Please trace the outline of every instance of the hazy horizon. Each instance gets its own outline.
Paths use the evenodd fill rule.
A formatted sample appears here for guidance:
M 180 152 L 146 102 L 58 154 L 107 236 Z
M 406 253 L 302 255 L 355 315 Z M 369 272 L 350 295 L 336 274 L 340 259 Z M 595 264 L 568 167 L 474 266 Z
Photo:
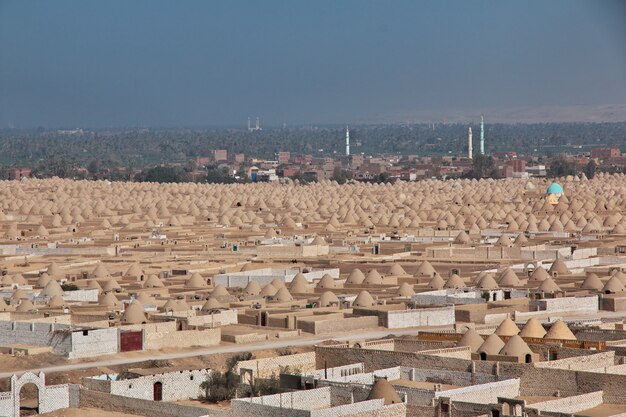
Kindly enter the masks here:
M 474 121 L 484 112 L 492 122 L 516 123 L 626 120 L 626 2 L 568 0 L 515 2 L 505 1 L 384 2 L 367 0 L 321 1 L 132 1 L 0 1 L 0 127 L 127 127 L 244 126 L 247 118 L 259 116 L 265 125 L 422 122 L 435 119 L 457 122 Z

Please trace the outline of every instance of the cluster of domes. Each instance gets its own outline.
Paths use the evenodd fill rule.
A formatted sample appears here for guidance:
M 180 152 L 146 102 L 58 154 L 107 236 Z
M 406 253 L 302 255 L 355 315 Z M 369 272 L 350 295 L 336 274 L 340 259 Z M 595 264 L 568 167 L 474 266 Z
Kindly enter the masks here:
M 521 329 L 509 318 L 505 318 L 498 326 L 494 332 L 485 338 L 478 333 L 474 328 L 469 328 L 461 337 L 456 346 L 468 346 L 472 352 L 479 354 L 492 355 L 502 355 L 520 357 L 533 353 L 525 339 L 566 340 L 577 340 L 576 337 L 569 328 L 563 321 L 559 320 L 553 323 L 547 332 L 539 321 L 534 318 L 529 319 Z
M 565 231 L 589 233 L 604 231 L 620 234 L 626 233 L 626 219 L 620 211 L 626 201 L 626 193 L 621 174 L 596 176 L 592 181 L 575 177 L 562 179 L 561 184 L 539 181 L 536 189 L 546 189 L 552 195 L 559 194 L 558 204 L 553 204 L 532 189 L 527 189 L 525 181 L 520 179 L 490 180 L 476 180 L 401 182 L 390 184 L 360 184 L 340 185 L 326 181 L 307 186 L 266 184 L 226 185 L 186 183 L 169 184 L 75 181 L 56 179 L 41 180 L 33 179 L 18 183 L 0 182 L 0 221 L 6 224 L 2 233 L 9 238 L 19 236 L 23 222 L 37 225 L 29 232 L 40 237 L 77 230 L 88 224 L 93 236 L 101 236 L 114 230 L 162 225 L 169 227 L 183 227 L 199 223 L 216 224 L 259 231 L 265 226 L 265 238 L 275 237 L 274 228 L 293 229 L 314 225 L 326 233 L 355 227 L 412 230 L 425 226 L 466 231 L 455 239 L 456 244 L 468 244 L 476 233 L 486 229 L 502 229 L 512 232 Z M 505 237 L 497 245 L 511 245 Z M 312 244 L 325 244 L 321 236 Z

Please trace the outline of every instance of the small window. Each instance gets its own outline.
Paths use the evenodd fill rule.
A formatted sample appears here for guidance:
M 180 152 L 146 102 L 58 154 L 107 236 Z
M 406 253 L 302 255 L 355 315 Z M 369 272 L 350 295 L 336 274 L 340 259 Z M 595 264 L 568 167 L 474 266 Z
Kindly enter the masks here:
M 133 388 L 133 385 L 131 384 L 129 384 L 128 388 L 131 389 Z
M 190 375 L 190 380 L 193 381 L 194 380 L 194 376 L 192 375 Z
M 88 330 L 83 330 L 82 332 L 83 336 L 87 336 L 88 334 Z

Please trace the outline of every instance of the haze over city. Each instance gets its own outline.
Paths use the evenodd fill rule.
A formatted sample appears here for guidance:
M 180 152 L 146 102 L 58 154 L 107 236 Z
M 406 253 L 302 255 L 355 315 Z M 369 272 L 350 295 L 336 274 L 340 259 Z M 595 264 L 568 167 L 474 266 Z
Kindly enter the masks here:
M 0 127 L 132 127 L 243 126 L 248 115 L 260 115 L 266 125 L 437 121 L 475 121 L 482 112 L 490 115 L 490 121 L 519 122 L 546 121 L 617 121 L 626 119 L 626 4 L 622 1 L 449 1 L 439 2 L 391 1 L 209 1 L 60 1 L 0 1 Z

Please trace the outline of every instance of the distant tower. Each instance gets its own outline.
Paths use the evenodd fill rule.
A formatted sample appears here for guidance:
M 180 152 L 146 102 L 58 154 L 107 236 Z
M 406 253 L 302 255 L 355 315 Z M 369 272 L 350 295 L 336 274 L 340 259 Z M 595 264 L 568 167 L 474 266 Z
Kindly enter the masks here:
M 481 155 L 484 155 L 485 154 L 484 145 L 484 119 L 483 115 L 481 115 L 480 134 L 480 151 Z
M 468 155 L 469 159 L 472 159 L 473 157 L 473 148 L 472 131 L 471 127 L 469 127 L 468 134 Z
M 248 117 L 247 122 L 247 127 L 248 131 L 252 131 L 251 123 L 251 119 L 252 118 Z
M 260 119 L 257 115 L 256 121 L 256 125 L 255 130 L 259 131 L 260 129 L 261 131 L 260 124 Z
M 346 156 L 349 156 L 350 154 L 350 139 L 349 128 L 347 125 L 346 130 Z

